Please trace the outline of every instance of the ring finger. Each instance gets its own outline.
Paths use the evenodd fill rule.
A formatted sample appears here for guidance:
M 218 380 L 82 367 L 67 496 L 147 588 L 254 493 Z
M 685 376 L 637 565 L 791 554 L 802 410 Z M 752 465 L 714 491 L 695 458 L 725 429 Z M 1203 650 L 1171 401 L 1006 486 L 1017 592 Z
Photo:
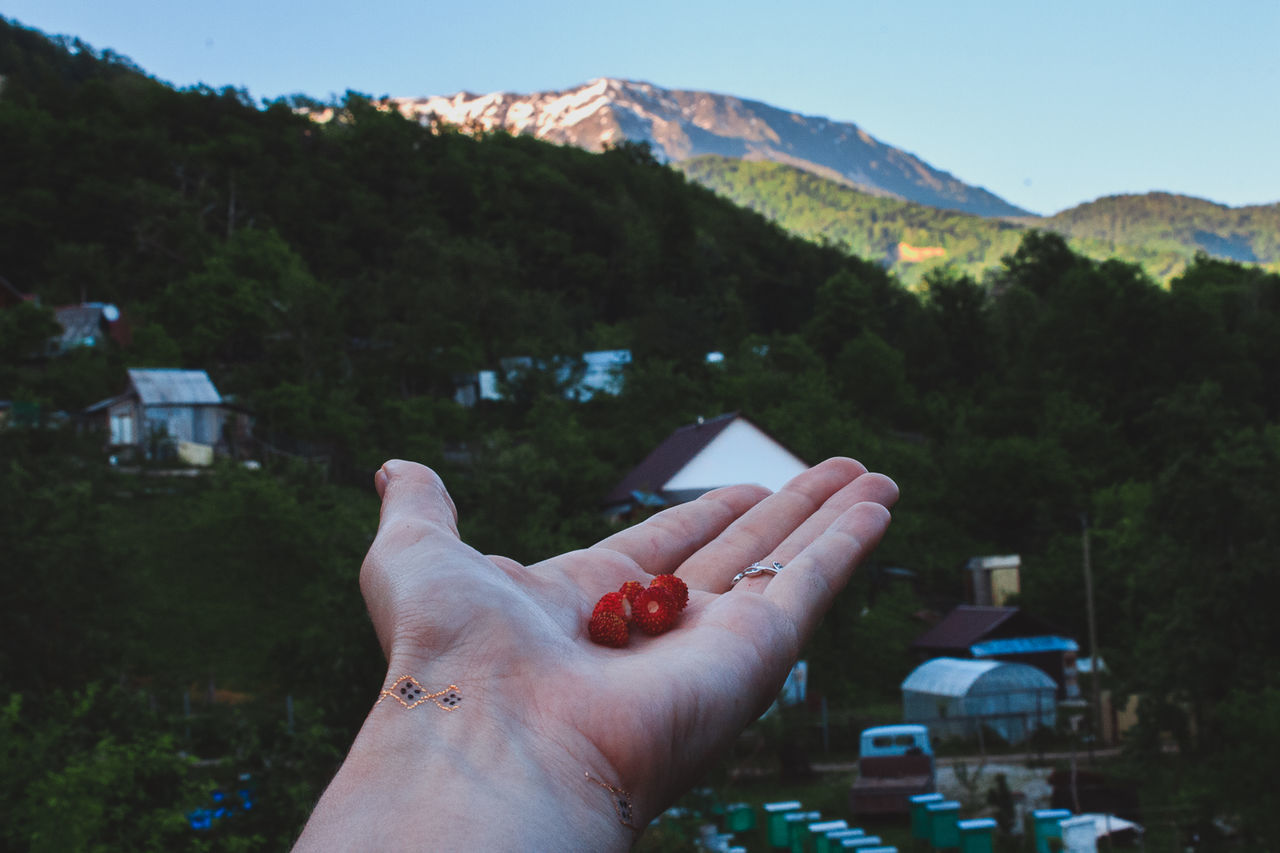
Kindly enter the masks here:
M 880 474 L 868 473 L 858 477 L 827 500 L 798 527 L 756 564 L 765 568 L 743 578 L 732 587 L 761 592 L 781 567 L 785 565 L 830 528 L 847 510 L 859 503 L 876 503 L 887 508 L 892 506 L 898 498 L 898 488 L 891 479 Z
M 820 512 L 829 500 L 867 472 L 862 465 L 850 459 L 837 458 L 827 460 L 792 479 L 777 492 L 765 498 L 735 521 L 721 535 L 688 558 L 678 571 L 691 588 L 723 593 L 736 573 L 756 561 L 767 557 L 765 565 L 777 557 L 771 555 L 778 545 L 805 526 L 806 522 Z M 758 576 L 740 581 L 737 587 L 758 588 L 767 582 L 767 577 Z

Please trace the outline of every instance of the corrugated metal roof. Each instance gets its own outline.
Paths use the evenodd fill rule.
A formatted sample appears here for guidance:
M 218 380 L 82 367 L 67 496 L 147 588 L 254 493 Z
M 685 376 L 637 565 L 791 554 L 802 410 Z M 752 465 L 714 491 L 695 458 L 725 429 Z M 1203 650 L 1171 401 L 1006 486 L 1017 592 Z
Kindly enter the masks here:
M 1080 646 L 1073 640 L 1062 636 L 1042 636 L 998 639 L 990 640 L 975 644 L 970 647 L 970 652 L 976 657 L 1016 654 L 1030 654 L 1057 651 L 1078 651 Z
M 128 369 L 129 378 L 144 405 L 217 405 L 222 403 L 222 398 L 205 371 L 201 370 L 161 369 Z
M 1042 689 L 1057 691 L 1056 683 L 1046 673 L 1030 665 L 986 660 L 970 660 L 954 658 L 936 658 L 919 666 L 901 683 L 902 690 L 933 695 L 958 697 L 971 694 Z

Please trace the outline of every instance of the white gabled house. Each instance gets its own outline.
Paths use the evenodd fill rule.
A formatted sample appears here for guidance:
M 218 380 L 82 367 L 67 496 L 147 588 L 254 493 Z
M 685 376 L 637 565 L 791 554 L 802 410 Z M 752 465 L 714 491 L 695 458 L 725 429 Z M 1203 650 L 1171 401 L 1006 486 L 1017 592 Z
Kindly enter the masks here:
M 618 483 L 603 501 L 611 515 L 623 515 L 640 506 L 655 507 L 683 503 L 721 486 L 741 484 L 759 484 L 776 491 L 790 479 L 808 468 L 808 464 L 748 419 L 736 412 L 679 427 Z

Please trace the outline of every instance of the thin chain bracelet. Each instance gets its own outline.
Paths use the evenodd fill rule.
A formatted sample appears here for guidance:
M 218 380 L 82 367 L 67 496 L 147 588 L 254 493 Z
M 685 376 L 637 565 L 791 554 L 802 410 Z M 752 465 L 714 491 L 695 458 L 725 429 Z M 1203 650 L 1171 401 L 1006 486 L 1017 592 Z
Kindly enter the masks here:
M 406 709 L 411 709 L 430 701 L 441 709 L 447 711 L 457 710 L 463 698 L 457 685 L 451 684 L 444 689 L 430 694 L 423 685 L 411 676 L 403 675 L 389 687 L 381 690 L 375 706 L 389 697 L 397 701 Z
M 584 774 L 587 779 L 607 790 L 613 795 L 612 802 L 615 811 L 621 824 L 633 830 L 640 830 L 634 823 L 634 812 L 631 794 L 622 789 L 598 779 L 593 778 L 589 772 Z

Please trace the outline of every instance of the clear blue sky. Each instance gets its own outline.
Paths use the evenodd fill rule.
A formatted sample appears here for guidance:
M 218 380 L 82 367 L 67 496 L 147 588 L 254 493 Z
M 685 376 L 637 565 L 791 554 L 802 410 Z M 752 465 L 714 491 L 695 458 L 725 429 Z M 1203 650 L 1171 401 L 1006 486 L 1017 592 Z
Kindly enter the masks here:
M 1168 190 L 1234 205 L 1280 202 L 1280 0 L 1075 0 L 1069 3 L 1028 0 L 881 0 L 800 0 L 766 3 L 753 0 L 651 0 L 626 3 L 511 0 L 366 0 L 362 3 L 310 0 L 0 0 L 0 14 L 46 32 L 78 36 L 96 48 L 112 48 L 170 84 L 244 87 L 257 99 L 299 92 L 322 98 L 347 91 L 396 96 L 560 89 L 605 75 L 732 94 L 796 111 L 856 123 L 873 135 L 1032 211 L 1049 213 L 1108 194 Z

